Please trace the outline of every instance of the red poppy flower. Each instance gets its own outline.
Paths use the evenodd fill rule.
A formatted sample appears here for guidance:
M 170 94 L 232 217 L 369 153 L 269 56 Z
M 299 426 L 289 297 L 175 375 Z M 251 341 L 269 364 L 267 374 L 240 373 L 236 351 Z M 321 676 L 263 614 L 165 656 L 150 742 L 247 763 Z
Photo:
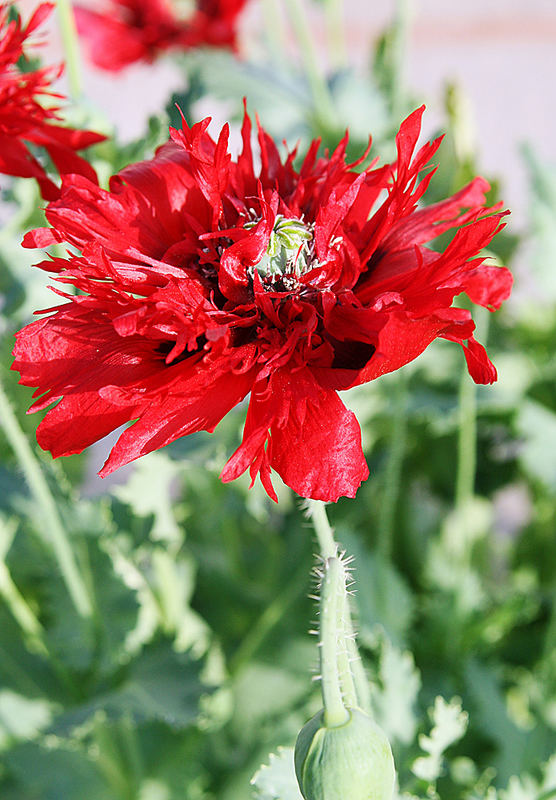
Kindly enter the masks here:
M 8 22 L 9 4 L 0 4 L 0 173 L 21 177 L 33 177 L 38 181 L 43 198 L 50 200 L 59 196 L 59 190 L 35 156 L 30 151 L 28 145 L 32 144 L 45 149 L 60 173 L 78 173 L 96 181 L 95 172 L 89 164 L 74 152 L 106 139 L 103 135 L 87 131 L 81 131 L 59 125 L 58 108 L 51 105 L 46 109 L 41 103 L 45 98 L 59 100 L 61 95 L 53 93 L 50 88 L 51 82 L 60 76 L 61 68 L 46 68 L 23 73 L 17 66 L 17 62 L 23 54 L 26 40 L 42 23 L 55 6 L 50 3 L 43 3 L 36 9 L 26 27 L 22 27 L 20 19 Z
M 151 61 L 161 52 L 170 48 L 187 49 L 204 45 L 235 47 L 235 28 L 238 16 L 247 0 L 110 0 L 103 14 L 81 6 L 76 6 L 75 13 L 79 33 L 88 42 L 91 59 L 96 66 L 114 72 L 136 61 L 144 60 Z
M 437 336 L 462 344 L 472 378 L 487 384 L 497 375 L 482 346 L 475 341 L 470 311 L 452 307 L 453 298 L 464 291 L 472 302 L 494 309 L 509 295 L 512 279 L 507 269 L 490 266 L 478 255 L 501 227 L 502 212 L 484 207 L 486 182 L 479 177 L 448 200 L 417 209 L 433 173 L 421 174 L 441 140 L 416 148 L 423 108 L 404 121 L 397 136 L 398 162 L 358 172 L 344 160 L 347 135 L 330 157 L 317 157 L 319 142 L 313 142 L 298 172 L 294 166 L 295 151 L 282 160 L 271 138 L 259 127 L 260 169 L 254 169 L 250 119 L 244 116 L 242 153 L 234 161 L 227 150 L 228 130 L 225 126 L 216 142 L 206 133 L 209 120 L 171 132 L 172 139 L 151 161 L 129 166 L 112 179 L 109 192 L 76 175 L 65 178 L 61 199 L 50 204 L 45 214 L 52 227 L 32 231 L 23 242 L 28 248 L 68 242 L 82 254 L 42 261 L 39 267 L 56 273 L 56 281 L 78 288 L 79 297 L 57 290 L 67 301 L 18 333 L 14 366 L 25 385 L 37 387 L 34 411 L 59 401 L 38 427 L 38 442 L 56 457 L 78 452 L 124 423 L 136 420 L 120 436 L 100 474 L 104 476 L 128 462 L 196 430 L 212 431 L 225 414 L 250 393 L 243 440 L 221 475 L 228 482 L 249 469 L 253 481 L 258 473 L 272 498 L 271 468 L 301 496 L 334 501 L 341 495 L 353 496 L 368 474 L 357 420 L 336 392 L 372 380 L 415 359 Z M 434 252 L 424 244 L 453 227 L 459 228 L 444 252 Z

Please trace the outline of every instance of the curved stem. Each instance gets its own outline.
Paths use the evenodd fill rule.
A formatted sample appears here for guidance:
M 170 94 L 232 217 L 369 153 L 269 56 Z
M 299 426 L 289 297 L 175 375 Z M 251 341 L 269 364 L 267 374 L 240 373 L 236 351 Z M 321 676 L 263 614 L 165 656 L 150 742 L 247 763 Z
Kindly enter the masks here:
M 262 6 L 262 10 L 267 41 L 275 61 L 285 61 L 287 57 L 288 45 L 288 38 L 278 0 L 263 0 Z
M 537 800 L 548 800 L 552 798 L 556 797 L 556 788 L 552 789 L 550 789 L 542 793 L 542 794 L 538 796 Z
M 390 444 L 384 476 L 384 490 L 377 523 L 377 537 L 376 544 L 378 552 L 386 562 L 391 559 L 393 544 L 393 536 L 395 515 L 401 488 L 402 470 L 407 438 L 407 405 L 408 399 L 407 378 L 403 371 L 398 374 L 394 390 L 392 424 Z
M 13 581 L 5 562 L 0 562 L 0 596 L 1 596 L 25 635 L 43 655 L 48 653 L 42 637 L 43 635 L 43 628 L 36 616 Z
M 47 652 L 43 639 L 43 627 L 12 579 L 10 572 L 6 563 L 5 557 L 11 546 L 15 532 L 15 525 L 6 525 L 0 517 L 0 594 L 13 616 L 28 639 L 33 642 L 39 651 L 44 654 Z
M 258 619 L 256 624 L 251 628 L 229 661 L 228 668 L 231 675 L 237 674 L 241 667 L 249 662 L 272 630 L 285 615 L 290 605 L 303 591 L 304 584 L 303 575 L 298 572 L 294 574 L 293 579 L 275 599 L 267 607 Z M 305 574 L 305 567 L 302 572 Z
M 334 127 L 335 118 L 333 101 L 330 91 L 319 64 L 313 36 L 311 34 L 311 29 L 301 0 L 285 0 L 291 22 L 297 39 L 307 78 L 310 86 L 316 112 L 318 118 L 327 128 Z
M 462 509 L 474 495 L 477 458 L 477 388 L 468 373 L 466 366 L 464 366 L 461 377 L 459 391 L 458 457 L 457 464 L 455 502 L 458 509 Z M 476 313 L 476 328 L 477 338 L 486 344 L 488 333 L 488 311 L 479 308 Z
M 473 497 L 476 471 L 476 438 L 477 434 L 476 415 L 476 387 L 465 368 L 460 379 L 459 397 L 458 455 L 456 485 L 456 507 L 461 508 Z
M 121 759 L 121 753 L 112 730 L 113 726 L 105 719 L 98 721 L 93 730 L 93 739 L 99 752 L 96 760 L 99 770 L 118 796 L 127 800 L 132 800 L 134 795 L 127 776 L 122 768 Z
M 556 585 L 552 589 L 551 605 L 551 609 L 545 636 L 544 646 L 543 647 L 543 658 L 548 659 L 556 649 Z
M 140 793 L 140 788 L 144 773 L 143 762 L 136 728 L 133 720 L 129 714 L 126 714 L 119 722 L 118 726 L 125 756 L 126 773 L 128 777 L 128 781 L 130 788 L 130 796 L 135 799 Z
M 393 49 L 393 65 L 391 94 L 392 114 L 394 121 L 398 122 L 404 114 L 405 96 L 405 76 L 404 78 L 411 7 L 411 0 L 396 0 L 396 8 L 394 26 Z
M 327 36 L 332 66 L 336 69 L 341 69 L 345 67 L 348 61 L 345 37 L 345 26 L 343 12 L 343 0 L 325 0 L 324 5 L 327 30 Z
M 338 603 L 340 598 L 345 591 L 344 574 L 342 566 L 338 558 L 332 557 L 325 560 L 320 602 L 320 660 L 321 684 L 326 727 L 335 727 L 343 724 L 347 721 L 349 714 L 343 702 L 337 658 L 338 646 Z
M 73 603 L 80 616 L 91 617 L 93 613 L 93 606 L 84 580 L 78 568 L 68 535 L 63 526 L 50 490 L 28 441 L 20 427 L 9 401 L 0 382 L 0 423 L 24 473 L 27 483 L 36 502 L 41 510 L 45 533 L 42 534 L 52 547 L 65 583 Z
M 56 0 L 60 29 L 64 48 L 71 96 L 75 101 L 82 93 L 82 75 L 80 57 L 79 43 L 75 20 L 70 0 Z

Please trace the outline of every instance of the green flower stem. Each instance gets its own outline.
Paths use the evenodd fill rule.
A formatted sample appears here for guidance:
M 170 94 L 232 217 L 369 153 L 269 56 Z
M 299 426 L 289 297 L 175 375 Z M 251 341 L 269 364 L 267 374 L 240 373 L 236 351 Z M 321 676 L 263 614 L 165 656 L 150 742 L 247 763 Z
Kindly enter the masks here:
M 43 628 L 35 615 L 15 585 L 7 567 L 4 563 L 0 563 L 0 594 L 24 633 L 38 646 L 42 653 L 46 653 L 46 649 L 41 639 Z
M 543 650 L 543 658 L 548 660 L 556 649 L 556 586 L 553 587 L 551 601 L 551 611 L 547 626 Z
M 93 608 L 87 587 L 79 571 L 70 541 L 61 521 L 52 495 L 35 456 L 19 424 L 7 397 L 0 382 L 0 423 L 24 473 L 27 482 L 33 496 L 41 511 L 46 533 L 44 538 L 51 544 L 64 581 L 74 605 L 81 617 L 92 617 Z
M 57 10 L 60 28 L 65 54 L 71 96 L 75 100 L 81 96 L 82 92 L 82 76 L 79 43 L 74 16 L 70 0 L 56 0 Z
M 459 393 L 458 452 L 456 486 L 456 507 L 462 509 L 474 494 L 474 490 L 476 467 L 476 437 L 477 433 L 476 414 L 476 388 L 465 367 L 461 375 Z
M 333 532 L 328 520 L 325 505 L 323 502 L 315 500 L 309 500 L 309 511 L 314 527 L 322 557 L 324 559 L 335 557 L 338 551 L 338 547 L 334 539 Z
M 455 497 L 456 508 L 462 509 L 474 495 L 477 458 L 477 388 L 468 373 L 467 367 L 464 365 L 460 381 L 459 394 L 458 452 Z M 488 330 L 488 311 L 479 308 L 476 313 L 477 338 L 486 345 Z
M 14 537 L 16 525 L 5 524 L 0 518 L 0 595 L 24 633 L 33 644 L 37 650 L 43 654 L 47 654 L 47 649 L 42 639 L 43 629 L 36 616 L 16 586 L 5 562 L 5 557 L 11 546 Z
M 140 792 L 140 788 L 144 774 L 143 764 L 141 751 L 137 733 L 134 722 L 130 714 L 126 714 L 119 722 L 118 727 L 125 757 L 125 763 L 128 768 L 126 771 L 129 779 L 130 789 L 130 796 L 135 799 Z
M 228 667 L 230 674 L 235 675 L 244 665 L 249 663 L 269 634 L 285 615 L 289 607 L 303 591 L 304 587 L 305 565 L 301 571 L 295 573 L 292 580 L 278 596 L 270 603 L 244 638 L 241 644 L 230 659 Z
M 46 656 L 48 652 L 42 638 L 43 630 L 42 626 L 17 587 L 14 583 L 7 567 L 3 562 L 0 562 L 0 595 L 13 615 L 14 618 L 25 635 L 33 645 L 35 649 Z
M 93 733 L 93 739 L 98 749 L 97 763 L 101 773 L 114 790 L 115 794 L 123 800 L 132 800 L 136 797 L 127 776 L 122 768 L 120 751 L 113 730 L 114 726 L 105 719 L 96 723 Z
M 393 412 L 391 422 L 392 426 L 387 459 L 384 475 L 384 484 L 381 504 L 378 515 L 376 541 L 377 552 L 386 561 L 390 561 L 392 554 L 395 515 L 401 489 L 403 464 L 407 441 L 407 412 L 408 398 L 407 377 L 403 370 L 397 375 L 393 395 Z
M 316 48 L 302 0 L 285 0 L 291 23 L 297 39 L 304 66 L 305 71 L 311 90 L 316 113 L 319 120 L 327 128 L 335 128 L 335 116 L 333 99 L 319 64 Z
M 537 800 L 548 800 L 552 798 L 556 797 L 556 788 L 552 789 L 550 789 L 542 793 L 542 794 L 538 796 Z
M 324 675 L 332 671 L 331 681 L 337 680 L 341 698 L 342 694 L 346 705 L 360 708 L 370 714 L 371 709 L 370 696 L 370 687 L 357 646 L 351 615 L 348 594 L 346 588 L 346 572 L 344 564 L 337 558 L 338 547 L 334 539 L 333 532 L 328 520 L 325 504 L 319 501 L 310 500 L 309 509 L 319 544 L 321 555 L 325 565 L 325 573 L 320 600 L 321 630 L 321 647 L 320 654 L 324 696 Z M 338 562 L 341 574 L 338 579 L 339 585 L 336 613 L 336 620 L 333 635 L 333 649 L 329 640 L 327 649 L 323 646 L 324 598 L 324 589 L 329 561 Z M 324 666 L 324 658 L 332 658 L 333 664 L 328 672 Z
M 21 694 L 33 697 L 40 697 L 44 695 L 44 687 L 40 685 L 28 675 L 28 672 L 22 668 L 20 660 L 16 659 L 9 649 L 0 645 L 0 657 L 3 674 L 9 676 L 10 682 Z
M 14 538 L 17 525 L 11 521 L 4 523 L 0 518 L 0 595 L 27 639 L 30 650 L 47 657 L 55 674 L 70 693 L 75 694 L 75 687 L 72 680 L 65 667 L 53 653 L 49 650 L 44 629 L 37 617 L 17 587 L 12 578 L 5 560 Z M 1 654 L 0 659 L 6 668 L 6 654 Z M 33 687 L 33 695 L 39 690 L 30 682 Z M 17 664 L 14 671 L 18 671 Z M 25 691 L 29 691 L 28 685 Z
M 398 123 L 404 114 L 405 106 L 405 70 L 411 13 L 411 0 L 396 0 L 396 8 L 393 29 L 393 68 L 392 81 L 391 104 L 393 120 Z
M 472 105 L 468 96 L 460 85 L 456 83 L 451 83 L 445 89 L 445 106 L 449 119 L 458 169 L 453 179 L 453 192 L 457 191 L 461 187 L 462 179 L 466 182 L 475 172 L 474 160 L 477 149 L 477 137 L 476 126 L 474 122 Z
M 340 599 L 345 592 L 345 580 L 344 571 L 339 558 L 331 557 L 325 560 L 320 599 L 320 666 L 322 695 L 325 715 L 324 719 L 326 727 L 335 727 L 344 724 L 349 716 L 343 702 L 338 665 L 338 607 Z
M 339 679 L 344 704 L 349 708 L 354 708 L 358 706 L 357 694 L 350 662 L 350 656 L 347 645 L 348 632 L 352 632 L 348 598 L 346 586 L 346 572 L 345 567 L 340 560 L 343 588 L 337 597 L 337 659 Z
M 343 0 L 324 0 L 325 14 L 328 42 L 332 66 L 336 69 L 341 69 L 346 67 L 348 61 L 346 44 L 345 39 L 345 26 L 343 13 L 344 7 Z
M 285 61 L 287 57 L 288 43 L 288 38 L 283 18 L 278 0 L 263 0 L 262 6 L 262 10 L 267 40 L 274 60 L 278 62 Z

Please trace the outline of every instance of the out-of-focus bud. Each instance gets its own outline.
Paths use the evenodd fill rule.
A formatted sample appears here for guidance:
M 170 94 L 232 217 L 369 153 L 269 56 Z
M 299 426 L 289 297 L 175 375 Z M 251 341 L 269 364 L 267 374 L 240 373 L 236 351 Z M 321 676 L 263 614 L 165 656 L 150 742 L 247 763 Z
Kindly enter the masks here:
M 297 778 L 303 797 L 307 800 L 392 800 L 395 775 L 395 767 L 389 742 L 385 734 L 368 715 L 358 709 L 347 709 L 349 716 L 344 724 L 326 728 L 324 709 L 316 714 L 302 729 L 297 739 L 295 750 L 295 765 Z

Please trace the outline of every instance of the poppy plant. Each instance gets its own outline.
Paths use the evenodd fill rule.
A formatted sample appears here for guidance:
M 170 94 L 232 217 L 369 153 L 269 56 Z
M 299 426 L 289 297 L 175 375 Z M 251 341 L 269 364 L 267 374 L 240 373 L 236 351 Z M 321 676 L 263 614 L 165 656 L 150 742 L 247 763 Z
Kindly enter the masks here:
M 110 0 L 102 12 L 78 5 L 74 8 L 79 33 L 87 43 L 91 59 L 96 66 L 109 71 L 117 71 L 136 61 L 151 61 L 162 52 L 170 48 L 187 49 L 204 45 L 234 47 L 237 17 L 245 4 L 245 0 Z
M 482 384 L 496 380 L 496 372 L 483 347 L 474 339 L 471 312 L 451 303 L 462 292 L 473 302 L 493 310 L 509 295 L 512 279 L 507 269 L 488 264 L 480 252 L 500 229 L 505 211 L 484 206 L 488 184 L 479 177 L 448 199 L 430 206 L 418 207 L 434 172 L 425 170 L 441 139 L 417 148 L 423 107 L 406 118 L 397 134 L 397 162 L 358 170 L 365 160 L 346 165 L 347 134 L 331 155 L 319 156 L 319 141 L 313 141 L 298 170 L 294 165 L 295 151 L 282 158 L 268 134 L 258 126 L 260 168 L 253 164 L 250 118 L 245 114 L 242 130 L 243 150 L 234 161 L 228 151 L 228 126 L 223 128 L 216 142 L 208 133 L 209 120 L 171 132 L 171 140 L 149 161 L 130 166 L 112 178 L 109 192 L 80 176 L 66 176 L 60 199 L 48 205 L 46 215 L 51 227 L 30 231 L 23 243 L 30 248 L 67 242 L 79 252 L 42 261 L 38 266 L 55 273 L 58 284 L 71 284 L 78 295 L 55 290 L 67 300 L 18 333 L 14 364 L 24 385 L 37 387 L 33 411 L 60 402 L 46 414 L 37 431 L 38 443 L 55 457 L 76 453 L 123 424 L 133 421 L 121 434 L 100 473 L 103 477 L 122 465 L 194 431 L 213 430 L 221 419 L 250 393 L 243 440 L 222 471 L 222 480 L 231 481 L 249 469 L 253 482 L 258 473 L 267 492 L 275 500 L 271 469 L 301 496 L 330 501 L 353 495 L 368 476 L 359 424 L 336 393 L 394 371 L 416 358 L 438 336 L 461 344 L 472 378 Z M 456 227 L 455 235 L 441 253 L 431 249 L 425 243 Z
M 25 72 L 19 68 L 17 62 L 24 54 L 24 47 L 29 36 L 33 34 L 55 7 L 50 3 L 44 3 L 38 6 L 26 26 L 22 26 L 20 19 L 9 20 L 10 4 L 2 3 L 0 7 L 0 173 L 21 177 L 31 177 L 37 180 L 43 197 L 49 201 L 59 196 L 59 189 L 47 174 L 43 166 L 29 149 L 29 145 L 34 145 L 45 150 L 60 173 L 79 173 L 92 180 L 96 180 L 94 169 L 75 151 L 88 147 L 105 139 L 103 135 L 93 132 L 76 130 L 59 124 L 58 108 L 52 103 L 63 98 L 51 90 L 51 84 L 61 73 L 61 67 L 51 67 Z

